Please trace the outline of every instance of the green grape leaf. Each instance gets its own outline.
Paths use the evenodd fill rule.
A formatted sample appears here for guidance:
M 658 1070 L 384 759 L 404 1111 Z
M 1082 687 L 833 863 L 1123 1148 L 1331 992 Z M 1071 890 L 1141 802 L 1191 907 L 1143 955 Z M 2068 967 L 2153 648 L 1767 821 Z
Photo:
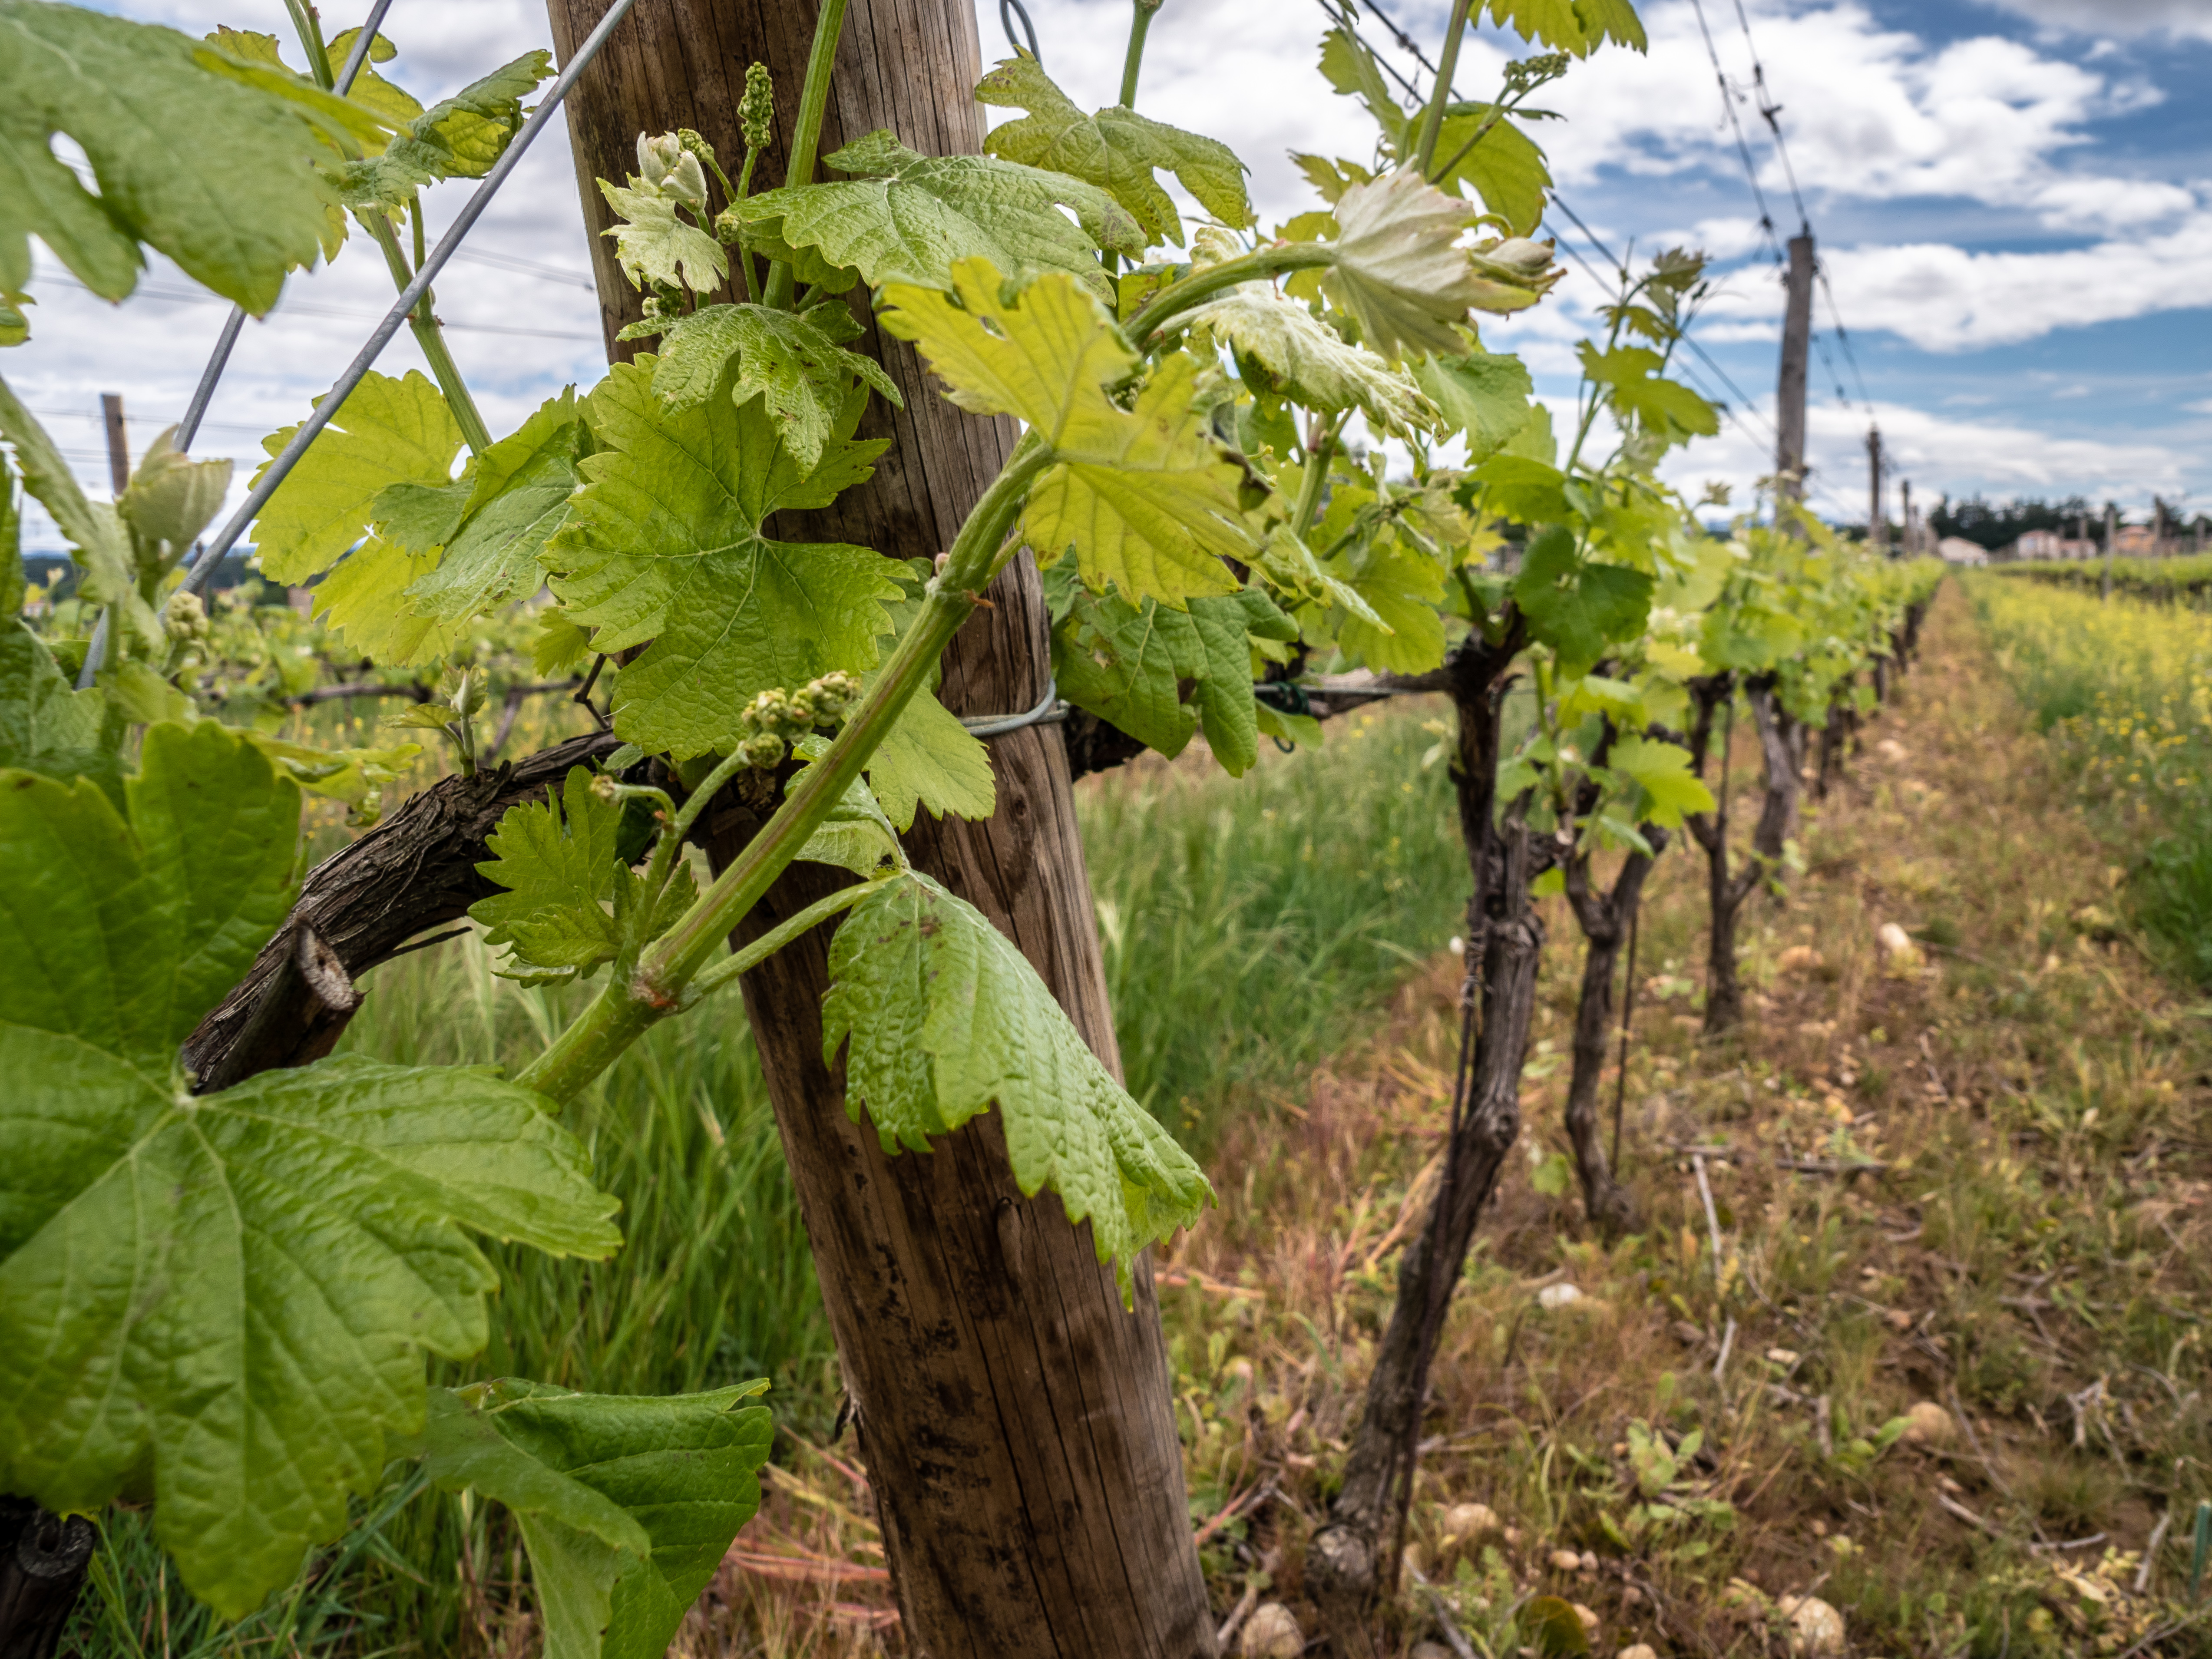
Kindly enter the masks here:
M 567 519 L 570 497 L 576 485 L 578 454 L 586 435 L 572 387 L 533 411 L 518 431 L 494 444 L 476 459 L 458 523 L 441 538 L 444 550 L 436 568 L 411 583 L 406 595 L 416 613 L 456 624 L 538 588 L 544 578 L 538 556 Z M 394 527 L 386 521 L 381 533 L 391 539 Z
M 397 379 L 370 371 L 270 498 L 252 529 L 258 561 L 264 575 L 274 581 L 301 582 L 328 568 L 368 532 L 386 487 L 403 483 L 442 488 L 451 484 L 453 463 L 463 445 L 462 433 L 434 383 L 417 370 Z M 299 429 L 296 425 L 272 434 L 263 444 L 273 460 Z
M 1320 562 L 1305 542 L 1280 523 L 1271 529 L 1259 552 L 1256 567 L 1275 591 L 1295 599 L 1313 599 L 1339 607 L 1389 633 L 1390 629 L 1355 587 Z
M 1642 53 L 1647 47 L 1646 34 L 1629 0 L 1488 0 L 1491 20 L 1521 34 L 1523 39 L 1584 58 L 1608 40 Z
M 759 1507 L 758 1472 L 771 1450 L 775 1426 L 767 1409 L 750 1402 L 768 1387 L 764 1379 L 703 1394 L 649 1397 L 584 1395 L 518 1379 L 502 1379 L 456 1390 L 434 1389 L 420 1446 L 426 1471 L 446 1491 L 470 1490 L 505 1504 L 515 1516 L 531 1557 L 533 1586 L 545 1625 L 545 1659 L 659 1659 L 740 1529 Z
M 1654 585 L 1651 576 L 1623 566 L 1590 562 L 1577 555 L 1575 533 L 1563 526 L 1550 526 L 1531 538 L 1512 592 L 1537 640 L 1553 647 L 1562 676 L 1578 675 L 1592 666 L 1612 644 L 1635 637 L 1644 628 Z
M 1194 1162 L 1122 1089 L 1085 1044 L 1026 958 L 975 909 L 918 872 L 889 879 L 853 908 L 833 939 L 823 1012 L 825 1058 L 847 1044 L 848 1111 L 859 1122 L 864 1106 L 886 1150 L 929 1151 L 932 1137 L 948 1134 L 994 1105 L 1000 1111 L 1014 1178 L 1027 1196 L 1048 1188 L 1059 1194 L 1071 1225 L 1090 1219 L 1097 1261 L 1113 1261 L 1126 1304 L 1132 1297 L 1131 1262 L 1138 1251 L 1194 1222 L 1213 1190 Z
M 0 437 L 11 446 L 27 493 L 44 506 L 70 544 L 82 574 L 79 592 L 94 602 L 136 602 L 142 611 L 126 532 L 112 506 L 88 500 L 56 445 L 4 381 L 0 380 Z M 0 40 L 4 40 L 4 21 L 0 21 Z
M 17 617 L 0 622 L 0 768 L 18 769 L 64 781 L 88 776 L 120 804 L 121 769 L 115 743 L 108 740 L 106 698 L 100 690 L 74 690 L 56 664 L 45 641 Z M 21 565 L 11 548 L 0 550 L 20 569 Z
M 1481 489 L 1483 510 L 1526 525 L 1560 520 L 1567 515 L 1565 475 L 1549 464 L 1512 453 L 1513 445 L 1529 434 L 1526 426 L 1504 449 L 1475 468 L 1472 477 Z
M 421 1422 L 424 1349 L 459 1358 L 483 1346 L 492 1271 L 460 1224 L 558 1251 L 605 1255 L 618 1243 L 580 1145 L 545 1115 L 540 1098 L 479 1070 L 410 1070 L 349 1057 L 260 1075 L 231 1091 L 193 1098 L 176 1067 L 177 1046 L 285 919 L 298 836 L 299 791 L 240 735 L 210 723 L 151 728 L 122 813 L 94 787 L 11 774 L 0 798 L 0 1142 L 14 1150 L 0 1172 L 0 1484 L 61 1512 L 95 1510 L 118 1495 L 155 1499 L 155 1532 L 193 1592 L 234 1619 L 295 1575 L 308 1548 L 344 1529 L 348 1493 L 373 1491 L 386 1462 L 386 1437 Z
M 1514 236 L 1530 236 L 1545 216 L 1552 179 L 1541 149 L 1516 125 L 1501 115 L 1486 130 L 1498 106 L 1480 102 L 1455 102 L 1448 106 L 1440 126 L 1436 154 L 1440 162 L 1452 161 L 1449 170 L 1434 181 L 1449 193 L 1457 184 L 1470 184 L 1490 212 L 1506 221 Z
M 101 297 L 118 301 L 131 292 L 143 268 L 142 241 L 171 258 L 191 277 L 258 316 L 274 305 L 286 274 L 318 258 L 335 191 L 315 165 L 334 157 L 307 107 L 234 78 L 224 55 L 176 31 L 40 0 L 0 0 L 0 292 L 20 292 L 31 282 L 30 237 L 36 234 L 76 277 Z M 50 146 L 58 131 L 75 140 L 89 161 L 99 193 L 89 191 Z
M 230 483 L 234 464 L 227 458 L 195 463 L 173 447 L 174 426 L 160 432 L 148 447 L 116 507 L 119 515 L 143 543 L 167 545 L 177 554 L 187 549 L 219 511 Z
M 1334 621 L 1338 645 L 1348 654 L 1377 672 L 1408 674 L 1425 672 L 1442 664 L 1445 641 L 1437 604 L 1443 592 L 1444 574 L 1433 557 L 1402 548 L 1391 538 L 1329 561 L 1379 620 L 1372 623 L 1349 611 Z
M 1642 790 L 1645 800 L 1638 815 L 1642 821 L 1669 829 L 1680 829 L 1685 814 L 1713 811 L 1714 797 L 1692 770 L 1689 751 L 1676 744 L 1633 735 L 1617 738 L 1606 752 L 1606 765 L 1610 770 L 1631 780 Z
M 1445 429 L 1465 434 L 1468 465 L 1478 465 L 1493 454 L 1528 422 L 1533 390 L 1531 377 L 1517 355 L 1478 352 L 1420 358 L 1412 364 L 1412 377 L 1439 410 Z
M 1259 727 L 1252 688 L 1251 639 L 1296 640 L 1297 627 L 1262 593 L 1249 588 L 1234 594 L 1194 599 L 1183 611 L 1167 609 L 1149 598 L 1135 608 L 1115 594 L 1094 596 L 1078 591 L 1069 617 L 1054 638 L 1055 677 L 1066 698 L 1169 757 L 1179 754 L 1202 724 L 1210 750 L 1232 775 L 1242 775 L 1257 761 Z M 1190 685 L 1190 701 L 1182 700 L 1183 684 Z
M 1233 351 L 1240 375 L 1255 392 L 1285 397 L 1307 409 L 1334 414 L 1357 407 L 1384 434 L 1401 436 L 1438 429 L 1438 410 L 1407 374 L 1362 347 L 1348 343 L 1306 307 L 1285 297 L 1267 283 L 1242 285 L 1186 313 L 1185 323 Z
M 372 536 L 313 588 L 313 615 L 343 634 L 348 648 L 388 667 L 432 662 L 452 653 L 462 630 L 414 611 L 406 598 L 407 589 L 437 568 L 438 553 L 416 554 Z
M 995 785 L 989 752 L 931 692 L 922 691 L 915 696 L 869 760 L 868 781 L 890 823 L 902 831 L 912 828 L 919 806 L 927 805 L 936 817 L 954 816 L 980 823 L 995 811 Z
M 1639 346 L 1620 346 L 1602 353 L 1585 340 L 1577 346 L 1585 374 L 1591 381 L 1611 388 L 1612 401 L 1619 410 L 1633 417 L 1643 428 L 1676 441 L 1686 441 L 1690 435 L 1715 436 L 1720 428 L 1717 410 L 1687 386 L 1657 375 L 1665 361 L 1658 353 Z
M 574 673 L 591 653 L 589 635 L 573 622 L 565 611 L 554 605 L 539 611 L 537 620 L 538 631 L 532 642 L 532 672 L 541 679 L 557 678 Z
M 689 408 L 715 394 L 728 380 L 729 395 L 740 405 L 758 396 L 773 428 L 804 475 L 814 470 L 843 415 L 855 380 L 866 382 L 896 406 L 904 407 L 899 387 L 873 359 L 844 349 L 817 319 L 851 321 L 844 304 L 834 301 L 804 314 L 756 305 L 707 306 L 676 323 L 664 333 L 653 389 L 677 410 Z
M 588 970 L 617 956 L 623 942 L 615 918 L 605 908 L 623 866 L 616 848 L 623 813 L 619 800 L 601 800 L 592 793 L 592 772 L 581 765 L 571 768 L 557 796 L 550 789 L 544 803 L 522 803 L 508 809 L 485 842 L 495 859 L 477 865 L 477 872 L 505 890 L 470 907 L 470 917 L 488 927 L 486 944 L 508 946 L 517 959 L 539 968 Z
M 775 234 L 794 248 L 816 250 L 832 266 L 854 267 L 874 288 L 893 283 L 949 288 L 952 266 L 970 258 L 987 259 L 1001 272 L 1062 272 L 1107 301 L 1113 293 L 1096 257 L 1100 248 L 1139 259 L 1145 249 L 1144 232 L 1107 192 L 1075 179 L 989 156 L 925 157 L 902 146 L 889 131 L 877 131 L 824 158 L 827 166 L 857 176 L 847 180 L 767 191 L 736 204 L 734 211 L 749 224 Z M 1062 206 L 1077 216 L 1070 224 Z
M 420 102 L 378 73 L 373 64 L 392 61 L 398 50 L 380 31 L 372 40 L 368 58 L 360 68 L 346 95 L 354 101 L 372 109 L 401 127 L 423 113 Z M 333 64 L 343 64 L 349 58 L 360 30 L 348 27 L 330 39 L 327 49 Z
M 614 725 L 624 739 L 680 759 L 714 750 L 729 753 L 743 734 L 737 715 L 761 690 L 798 687 L 831 670 L 862 672 L 878 661 L 878 639 L 892 626 L 883 601 L 901 596 L 879 555 L 857 545 L 787 544 L 768 538 L 761 526 L 772 512 L 826 507 L 842 490 L 866 478 L 884 443 L 852 441 L 853 407 L 812 474 L 802 476 L 757 398 L 741 406 L 722 397 L 674 411 L 650 389 L 656 360 L 648 355 L 614 368 L 589 397 L 590 423 L 601 448 L 580 464 L 585 483 L 573 501 L 569 520 L 542 556 L 572 622 L 593 629 L 592 649 L 607 653 L 652 641 L 615 686 Z
M 1478 216 L 1472 204 L 1439 191 L 1411 168 L 1399 168 L 1373 183 L 1348 188 L 1334 207 L 1340 235 L 1330 246 L 1335 256 L 1324 277 L 1323 289 L 1357 323 L 1364 343 L 1388 358 L 1408 353 L 1452 354 L 1464 349 L 1465 343 L 1455 326 L 1472 307 L 1506 308 L 1495 291 L 1505 288 L 1479 275 L 1457 237 Z M 1537 296 L 1516 289 L 1530 305 Z
M 599 179 L 600 191 L 623 222 L 602 234 L 616 239 L 619 264 L 635 287 L 684 286 L 703 295 L 719 288 L 729 275 L 726 254 L 714 235 L 678 216 L 674 199 L 643 189 L 628 189 Z
M 538 48 L 525 53 L 418 114 L 385 152 L 389 159 L 436 178 L 481 178 L 488 174 L 524 123 L 524 100 L 554 71 L 550 54 Z
M 1069 175 L 1106 191 L 1134 218 L 1149 243 L 1185 241 L 1181 220 L 1154 173 L 1168 170 L 1214 217 L 1236 228 L 1252 222 L 1243 166 L 1228 145 L 1157 122 L 1117 105 L 1086 118 L 1026 52 L 995 64 L 975 89 L 978 102 L 1024 108 L 1027 115 L 993 128 L 984 141 L 988 154 L 1047 171 Z
M 1237 497 L 1243 474 L 1222 455 L 1194 400 L 1200 366 L 1187 353 L 1166 357 L 1125 412 L 1103 389 L 1127 376 L 1137 362 L 1110 315 L 1073 279 L 1053 273 L 1039 276 L 1008 304 L 998 271 L 976 259 L 954 267 L 958 301 L 936 289 L 896 284 L 885 290 L 884 331 L 918 343 L 933 371 L 954 388 L 954 401 L 975 411 L 1012 413 L 1030 424 L 1053 452 L 1054 462 L 1032 485 L 1022 524 L 1030 545 L 1053 556 L 1073 544 L 1094 592 L 1111 582 L 1133 604 L 1148 595 L 1179 609 L 1194 595 L 1236 592 L 1238 584 L 1222 560 L 1254 554 Z

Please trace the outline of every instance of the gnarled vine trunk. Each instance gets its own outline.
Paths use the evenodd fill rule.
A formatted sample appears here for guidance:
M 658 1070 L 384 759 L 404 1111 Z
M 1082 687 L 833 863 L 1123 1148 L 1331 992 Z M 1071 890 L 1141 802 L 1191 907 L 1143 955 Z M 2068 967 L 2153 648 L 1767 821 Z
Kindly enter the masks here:
M 1563 865 L 1565 893 L 1587 945 L 1572 1045 L 1572 1066 L 1565 1121 L 1576 1159 L 1589 1220 L 1608 1239 L 1634 1228 L 1637 1218 L 1633 1202 L 1613 1170 L 1600 1131 L 1599 1092 L 1612 1026 L 1613 975 L 1635 922 L 1646 878 L 1670 838 L 1665 829 L 1646 824 L 1641 830 L 1653 853 L 1629 850 L 1610 888 L 1601 890 L 1591 884 L 1589 853 L 1571 854 Z
M 1802 787 L 1802 728 L 1780 704 L 1775 676 L 1769 672 L 1744 681 L 1741 688 L 1761 744 L 1764 781 L 1761 810 L 1742 868 L 1731 869 L 1726 756 L 1713 812 L 1689 815 L 1685 821 L 1707 856 L 1710 922 L 1705 1035 L 1721 1036 L 1742 1022 L 1742 994 L 1737 967 L 1736 938 L 1740 911 L 1753 890 L 1780 870 L 1787 845 L 1796 831 Z M 1690 745 L 1694 769 L 1704 779 L 1717 714 L 1730 705 L 1736 687 L 1733 675 L 1720 675 L 1690 683 L 1695 712 Z M 1721 740 L 1725 751 L 1730 733 L 1724 730 Z
M 1535 854 L 1520 800 L 1498 813 L 1495 791 L 1501 740 L 1500 697 L 1509 666 L 1522 642 L 1517 627 L 1498 646 L 1470 635 L 1447 658 L 1446 677 L 1458 718 L 1455 777 L 1460 819 L 1475 885 L 1468 912 L 1466 1008 L 1470 1037 L 1442 1178 L 1428 1218 L 1401 1256 L 1395 1303 L 1377 1355 L 1339 1494 L 1309 1551 L 1306 1576 L 1340 1656 L 1373 1652 L 1368 1623 L 1375 1606 L 1393 1584 L 1432 1364 L 1475 1226 L 1519 1131 L 1518 1088 L 1533 1016 L 1544 931 L 1528 901 Z
M 1067 1659 L 1199 1659 L 1217 1649 L 1188 1519 L 1165 1354 L 1147 1260 L 1137 1263 L 1135 1309 L 1126 1312 L 1085 1228 L 1070 1228 L 1057 1199 L 1024 1200 L 1012 1182 L 998 1115 L 988 1113 L 924 1154 L 885 1155 L 872 1128 L 847 1120 L 842 1066 L 823 1062 L 819 1003 L 827 984 L 827 930 L 819 930 L 748 974 L 743 986 L 833 1328 L 912 1650 L 934 1656 L 1063 1655 Z M 919 819 L 906 844 L 916 864 L 978 907 L 1022 949 L 1109 1067 L 1119 1061 L 1062 738 L 1055 727 L 1035 726 L 992 739 L 999 810 L 988 823 Z M 754 187 L 779 185 L 816 7 L 668 0 L 631 14 L 567 102 L 588 224 L 609 222 L 593 178 L 623 176 L 639 131 L 695 128 L 726 159 L 742 155 L 736 109 L 748 63 L 767 63 L 778 91 L 778 149 L 763 156 Z M 910 348 L 876 336 L 861 293 L 855 306 L 907 405 L 872 404 L 861 434 L 891 438 L 872 480 L 823 512 L 787 515 L 777 532 L 799 539 L 852 541 L 904 559 L 943 550 L 1012 447 L 1012 423 L 965 416 L 938 396 Z M 980 149 L 979 46 L 969 0 L 850 0 L 821 142 L 823 154 L 879 126 L 927 154 Z M 942 699 L 959 714 L 1006 713 L 1033 707 L 1050 673 L 1047 619 L 1036 571 L 1024 556 L 1012 564 L 945 656 Z M 843 878 L 795 865 L 747 921 L 748 938 L 774 925 Z M 734 801 L 708 813 L 709 855 L 726 863 L 758 828 L 757 815 Z M 593 237 L 608 336 L 636 316 L 637 298 Z M 548 0 L 563 57 L 604 13 L 604 0 Z

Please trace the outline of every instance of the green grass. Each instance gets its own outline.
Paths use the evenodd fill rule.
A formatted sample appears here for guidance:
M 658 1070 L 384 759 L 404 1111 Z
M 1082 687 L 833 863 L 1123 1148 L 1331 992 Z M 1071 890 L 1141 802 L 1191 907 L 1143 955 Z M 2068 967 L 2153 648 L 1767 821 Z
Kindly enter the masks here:
M 1267 751 L 1257 770 L 1240 781 L 1212 769 L 1146 765 L 1087 783 L 1079 798 L 1104 956 L 1127 1084 L 1133 1096 L 1196 1146 L 1210 1146 L 1224 1111 L 1282 1085 L 1374 1024 L 1379 1006 L 1404 975 L 1462 931 L 1469 883 L 1445 764 L 1423 763 L 1439 741 L 1432 709 L 1410 706 L 1334 720 L 1321 750 L 1284 757 Z
M 1422 763 L 1437 740 L 1419 707 L 1334 721 L 1321 750 L 1267 757 L 1241 782 L 1194 757 L 1173 767 L 1149 763 L 1085 784 L 1080 806 L 1123 1055 L 1132 1090 L 1194 1145 L 1207 1142 L 1223 1115 L 1358 1036 L 1403 975 L 1460 927 L 1468 884 L 1444 766 Z M 833 1348 L 754 1045 L 738 996 L 730 994 L 654 1031 L 568 1111 L 604 1187 L 620 1198 L 626 1248 L 609 1263 L 555 1261 L 525 1249 L 489 1248 L 501 1276 L 489 1349 L 472 1362 L 431 1368 L 440 1382 L 514 1375 L 602 1392 L 671 1394 L 767 1375 L 778 1420 L 812 1439 L 826 1438 L 839 1406 Z M 71 1638 L 86 1656 L 483 1652 L 498 1650 L 527 1602 L 514 1537 L 497 1511 L 416 1486 L 410 1466 L 395 1464 L 382 1490 L 355 1510 L 364 1524 L 248 1621 L 225 1628 L 198 1607 L 166 1569 L 145 1511 L 116 1511 L 106 1521 L 100 1566 Z M 387 963 L 363 978 L 368 995 L 343 1047 L 400 1063 L 520 1063 L 550 1038 L 580 997 L 523 988 L 490 975 L 485 948 L 471 936 Z
M 1968 587 L 2000 662 L 2038 726 L 2053 737 L 2075 766 L 2085 807 L 2130 876 L 2129 896 L 2136 920 L 2176 972 L 2212 986 L 2212 617 L 2198 611 L 2118 598 L 2101 603 L 2094 592 L 1983 574 Z

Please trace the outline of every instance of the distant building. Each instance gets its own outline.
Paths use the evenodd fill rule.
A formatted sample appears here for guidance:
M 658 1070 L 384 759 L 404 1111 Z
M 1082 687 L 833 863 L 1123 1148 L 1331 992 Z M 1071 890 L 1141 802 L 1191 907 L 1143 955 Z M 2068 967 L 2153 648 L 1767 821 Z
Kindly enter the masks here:
M 2096 556 L 2101 550 L 2094 542 L 2086 539 L 2069 538 L 2054 530 L 2035 530 L 2025 532 L 2001 556 L 2020 560 L 2044 560 L 2082 559 Z
M 2122 525 L 2118 529 L 2117 538 L 2117 552 L 2120 557 L 2147 557 L 2155 556 L 2160 550 L 2154 528 L 2150 526 Z
M 1935 552 L 1947 563 L 1963 566 L 1978 566 L 1986 564 L 1989 560 L 1988 551 L 1978 544 L 1959 537 L 1943 537 L 1936 543 Z

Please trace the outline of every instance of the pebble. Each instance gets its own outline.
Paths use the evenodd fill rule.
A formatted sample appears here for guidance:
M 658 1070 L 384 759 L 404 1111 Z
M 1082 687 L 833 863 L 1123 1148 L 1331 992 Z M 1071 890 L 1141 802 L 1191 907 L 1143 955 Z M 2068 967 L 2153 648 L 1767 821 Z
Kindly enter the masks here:
M 1907 1423 L 1900 1437 L 1905 1443 L 1929 1447 L 1939 1447 L 1948 1443 L 1955 1437 L 1956 1427 L 1951 1414 L 1942 1407 L 1930 1401 L 1920 1401 L 1910 1407 L 1906 1413 Z
M 1841 1615 L 1832 1606 L 1816 1597 L 1783 1596 L 1777 1605 L 1790 1624 L 1789 1650 L 1802 1659 L 1823 1659 L 1845 1651 L 1845 1631 Z
M 1582 1557 L 1578 1553 L 1564 1549 L 1553 1551 L 1548 1558 L 1549 1564 L 1554 1570 L 1565 1572 L 1579 1571 L 1582 1565 Z
M 1257 1606 L 1243 1627 L 1237 1649 L 1242 1659 L 1297 1659 L 1304 1652 L 1305 1639 L 1295 1617 L 1283 1603 L 1272 1601 Z
M 1586 1634 L 1595 1632 L 1600 1623 L 1600 1618 L 1595 1610 L 1582 1603 L 1570 1603 L 1571 1609 L 1581 1623 Z
M 1656 1651 L 1650 1644 L 1639 1643 L 1620 1650 L 1617 1659 L 1659 1659 Z
M 1500 1519 L 1487 1504 L 1469 1502 L 1452 1505 L 1443 1512 L 1441 1520 L 1445 1545 L 1478 1543 L 1500 1532 Z
M 1547 1310 L 1554 1310 L 1571 1304 L 1583 1299 L 1583 1293 L 1572 1283 L 1560 1283 L 1547 1286 L 1537 1294 L 1540 1305 Z

